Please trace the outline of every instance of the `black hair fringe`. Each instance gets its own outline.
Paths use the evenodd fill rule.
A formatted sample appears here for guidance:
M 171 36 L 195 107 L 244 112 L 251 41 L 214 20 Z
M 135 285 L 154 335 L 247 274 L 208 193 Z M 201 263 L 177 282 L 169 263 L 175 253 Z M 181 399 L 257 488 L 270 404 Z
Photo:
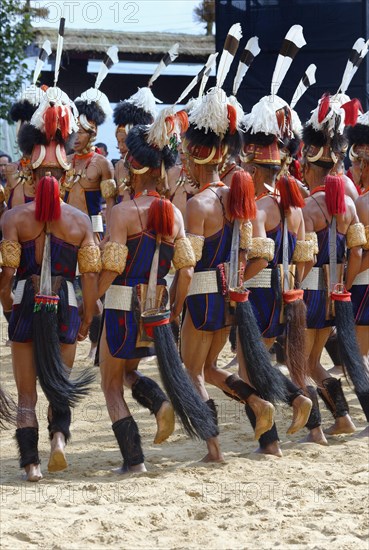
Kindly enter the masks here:
M 211 131 L 205 132 L 204 130 L 200 129 L 194 127 L 191 123 L 185 134 L 186 141 L 187 139 L 191 145 L 202 145 L 210 148 L 214 146 L 219 147 L 221 143 L 221 139 L 218 135 Z
M 179 417 L 186 432 L 191 438 L 198 437 L 204 440 L 217 436 L 219 432 L 209 407 L 202 401 L 195 388 L 186 370 L 184 369 L 177 350 L 170 325 L 154 326 L 154 336 L 156 353 L 160 375 L 165 389 L 173 405 L 175 411 Z
M 13 104 L 10 109 L 9 114 L 12 121 L 16 122 L 20 121 L 25 122 L 29 122 L 37 109 L 37 106 L 32 105 L 28 100 L 22 100 L 24 101 L 19 101 Z
M 272 134 L 265 134 L 261 132 L 253 133 L 252 133 L 248 131 L 242 134 L 243 139 L 243 143 L 246 145 L 250 144 L 254 144 L 262 146 L 266 146 L 270 145 L 276 140 L 276 136 Z
M 232 135 L 229 131 L 224 137 L 224 141 L 223 139 L 224 144 L 228 146 L 228 153 L 232 156 L 234 157 L 238 155 L 240 151 L 242 144 L 242 140 L 241 133 L 237 131 L 233 134 Z
M 151 113 L 148 113 L 143 109 L 136 106 L 132 103 L 127 101 L 122 101 L 116 105 L 113 115 L 114 122 L 116 126 L 129 124 L 136 125 L 147 125 L 153 123 L 154 119 Z
M 92 121 L 98 126 L 102 124 L 106 119 L 106 115 L 97 102 L 92 101 L 90 104 L 86 101 L 79 100 L 75 102 L 79 115 L 84 114 L 88 120 Z
M 351 147 L 354 143 L 356 145 L 369 144 L 369 126 L 359 123 L 354 126 L 347 127 L 347 136 Z
M 48 143 L 45 134 L 40 130 L 28 122 L 22 125 L 18 134 L 18 145 L 20 149 L 24 155 L 30 156 L 35 145 L 47 145 Z M 59 129 L 55 133 L 55 141 L 62 145 L 66 144 L 64 140 Z
M 162 160 L 164 161 L 165 168 L 168 169 L 174 166 L 177 156 L 177 152 L 166 146 L 161 150 L 147 143 L 146 138 L 148 127 L 140 125 L 135 125 L 128 133 L 126 141 L 126 145 L 131 155 L 143 166 L 148 166 L 151 168 L 160 168 Z
M 303 130 L 302 138 L 305 145 L 308 146 L 312 145 L 318 147 L 322 147 L 326 145 L 329 141 L 329 137 L 322 131 L 317 131 L 309 124 L 304 127 Z

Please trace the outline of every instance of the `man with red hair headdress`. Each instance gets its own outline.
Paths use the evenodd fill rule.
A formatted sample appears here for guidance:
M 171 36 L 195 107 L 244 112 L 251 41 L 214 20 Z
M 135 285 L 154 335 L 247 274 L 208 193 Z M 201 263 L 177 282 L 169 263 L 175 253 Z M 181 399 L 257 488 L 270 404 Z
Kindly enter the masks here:
M 69 380 L 69 372 L 73 364 L 77 340 L 86 338 L 97 297 L 97 274 L 101 265 L 99 248 L 94 244 L 91 224 L 87 216 L 72 207 L 60 202 L 58 181 L 68 168 L 64 148 L 65 141 L 73 130 L 73 116 L 67 96 L 58 88 L 49 88 L 47 99 L 30 123 L 23 126 L 18 139 L 23 147 L 29 148 L 36 193 L 35 201 L 10 210 L 4 215 L 1 248 L 3 261 L 0 296 L 4 311 L 9 312 L 9 337 L 12 342 L 12 359 L 18 394 L 18 408 L 16 437 L 20 455 L 20 463 L 29 481 L 37 481 L 42 478 L 38 448 L 38 422 L 36 414 L 36 381 L 37 377 L 49 403 L 48 417 L 51 451 L 48 468 L 52 473 L 67 468 L 64 448 L 70 436 L 71 408 L 85 395 L 92 376 L 85 372 L 75 381 Z M 82 324 L 79 318 L 73 286 L 77 262 L 82 276 L 84 313 Z M 12 282 L 16 273 L 16 287 L 13 295 Z

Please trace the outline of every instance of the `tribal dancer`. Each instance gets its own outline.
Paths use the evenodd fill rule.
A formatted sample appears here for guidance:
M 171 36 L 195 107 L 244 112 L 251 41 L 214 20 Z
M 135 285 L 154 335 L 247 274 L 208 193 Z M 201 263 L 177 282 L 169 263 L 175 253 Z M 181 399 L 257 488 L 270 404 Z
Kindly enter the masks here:
M 360 271 L 354 280 L 351 288 L 352 300 L 354 311 L 357 337 L 365 368 L 369 370 L 369 111 L 359 117 L 356 125 L 348 130 L 348 134 L 350 150 L 351 170 L 356 185 L 363 190 L 355 204 L 359 220 L 364 225 L 365 229 L 366 243 L 362 245 L 363 250 Z M 356 393 L 359 400 L 367 421 L 369 424 L 369 393 Z M 361 435 L 369 435 L 369 429 L 367 426 Z
M 24 90 L 20 95 L 18 99 L 12 106 L 9 113 L 10 117 L 17 125 L 17 136 L 23 124 L 28 123 L 44 98 L 45 94 L 44 88 L 35 86 L 41 72 L 43 66 L 51 53 L 51 45 L 47 39 L 40 50 L 33 76 L 33 83 Z M 18 162 L 10 163 L 6 168 L 5 172 L 7 183 L 5 190 L 5 200 L 7 204 L 7 209 L 10 210 L 13 206 L 30 202 L 34 200 L 35 194 L 34 184 L 30 162 L 30 156 L 24 153 L 22 157 Z
M 114 207 L 112 215 L 112 231 L 103 255 L 103 269 L 99 285 L 99 295 L 106 291 L 104 328 L 101 340 L 100 360 L 103 389 L 110 417 L 113 423 L 112 427 L 124 460 L 122 470 L 134 472 L 145 471 L 144 460 L 137 424 L 131 415 L 123 396 L 123 383 L 132 388 L 132 396 L 156 416 L 158 427 L 154 442 L 160 443 L 169 437 L 174 428 L 173 408 L 164 393 L 154 381 L 137 373 L 137 368 L 141 358 L 156 354 L 160 365 L 159 355 L 164 355 L 155 343 L 155 350 L 144 332 L 136 314 L 146 310 L 150 294 L 151 307 L 165 309 L 167 295 L 165 279 L 172 261 L 179 274 L 175 300 L 171 309 L 171 320 L 177 318 L 181 311 L 191 278 L 195 261 L 193 251 L 184 233 L 183 220 L 178 210 L 168 201 L 161 199 L 157 189 L 161 189 L 165 180 L 165 170 L 174 164 L 176 153 L 165 144 L 158 145 L 155 140 L 151 141 L 153 127 L 136 126 L 130 130 L 127 139 L 127 161 L 131 176 L 130 182 L 135 194 L 132 201 L 126 201 Z M 216 437 L 217 431 L 210 412 L 206 409 L 211 426 L 208 437 Z M 187 387 L 182 386 L 184 391 L 180 400 L 193 399 Z M 160 220 L 165 224 L 160 232 L 161 240 L 156 228 Z M 185 375 L 178 358 L 180 372 Z M 173 358 L 168 356 L 163 359 L 170 362 Z
M 312 232 L 316 245 L 317 260 L 314 266 L 303 281 L 304 297 L 307 307 L 307 350 L 309 374 L 318 386 L 318 392 L 333 415 L 335 420 L 334 425 L 325 432 L 330 435 L 355 432 L 355 427 L 349 415 L 349 408 L 343 393 L 340 380 L 330 376 L 320 363 L 321 353 L 331 331 L 331 326 L 337 325 L 338 317 L 334 321 L 330 293 L 337 283 L 342 283 L 346 248 L 350 249 L 347 265 L 345 286 L 350 289 L 356 276 L 360 270 L 362 251 L 361 247 L 365 242 L 364 229 L 358 218 L 353 200 L 345 195 L 344 182 L 339 176 L 329 176 L 339 159 L 344 155 L 347 148 L 347 141 L 343 134 L 345 122 L 345 111 L 335 102 L 330 100 L 330 96 L 326 95 L 320 101 L 303 131 L 303 177 L 310 190 L 310 196 L 307 200 L 303 212 L 307 234 Z
M 116 189 L 113 166 L 109 160 L 94 151 L 93 143 L 96 139 L 98 128 L 112 113 L 108 98 L 98 89 L 111 66 L 118 61 L 117 48 L 113 46 L 108 51 L 96 79 L 94 88 L 90 88 L 74 101 L 79 113 L 77 135 L 73 144 L 74 154 L 68 157 L 71 167 L 67 172 L 62 191 L 64 201 L 89 215 L 97 243 L 102 239 L 103 234 L 102 201 L 106 201 L 106 214 L 107 230 L 109 230 L 110 212 L 115 203 Z
M 12 357 L 14 374 L 18 392 L 18 408 L 16 437 L 20 455 L 20 467 L 25 468 L 27 481 L 37 481 L 42 478 L 38 448 L 38 422 L 35 409 L 37 401 L 36 382 L 37 377 L 50 405 L 48 415 L 51 450 L 48 468 L 52 473 L 67 468 L 64 448 L 70 436 L 71 409 L 86 392 L 92 376 L 84 372 L 76 381 L 69 380 L 68 375 L 74 361 L 77 337 L 80 341 L 86 337 L 97 297 L 97 274 L 101 265 L 99 249 L 94 243 L 90 221 L 84 214 L 60 201 L 58 180 L 64 173 L 67 167 L 64 144 L 72 128 L 73 114 L 64 94 L 59 88 L 48 88 L 45 98 L 29 124 L 22 126 L 19 142 L 32 148 L 31 158 L 36 194 L 35 201 L 10 210 L 4 216 L 1 249 L 3 260 L 3 271 L 1 277 L 1 301 L 5 311 L 11 311 L 9 323 L 9 336 L 12 343 Z M 83 281 L 84 316 L 81 325 L 72 283 L 75 276 L 77 258 Z M 16 271 L 16 285 L 14 295 L 12 291 L 12 280 Z

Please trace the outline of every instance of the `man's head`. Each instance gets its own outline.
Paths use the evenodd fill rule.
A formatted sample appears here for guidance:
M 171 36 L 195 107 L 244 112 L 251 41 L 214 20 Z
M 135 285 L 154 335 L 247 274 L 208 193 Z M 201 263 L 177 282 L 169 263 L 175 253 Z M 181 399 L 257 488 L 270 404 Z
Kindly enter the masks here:
M 109 156 L 108 155 L 108 151 L 107 146 L 105 143 L 100 142 L 95 144 L 96 147 L 99 148 L 100 154 L 105 157 Z
M 10 156 L 8 154 L 0 152 L 0 174 L 1 178 L 4 178 L 5 176 L 5 170 L 7 165 L 12 162 L 12 160 Z
M 73 150 L 78 154 L 82 154 L 88 152 L 90 149 L 93 141 L 95 137 L 94 133 L 86 130 L 80 125 L 73 144 Z

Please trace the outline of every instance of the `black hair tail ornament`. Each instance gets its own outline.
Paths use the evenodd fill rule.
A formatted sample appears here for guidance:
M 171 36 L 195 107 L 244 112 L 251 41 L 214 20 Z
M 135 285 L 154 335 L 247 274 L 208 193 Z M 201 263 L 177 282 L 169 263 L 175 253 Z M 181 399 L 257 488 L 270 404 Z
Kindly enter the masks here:
M 170 311 L 154 311 L 150 310 L 142 315 L 143 324 L 147 335 L 154 340 L 160 376 L 167 394 L 187 434 L 193 438 L 197 437 L 204 440 L 217 436 L 219 432 L 211 412 L 206 403 L 202 401 L 180 359 L 169 321 Z

